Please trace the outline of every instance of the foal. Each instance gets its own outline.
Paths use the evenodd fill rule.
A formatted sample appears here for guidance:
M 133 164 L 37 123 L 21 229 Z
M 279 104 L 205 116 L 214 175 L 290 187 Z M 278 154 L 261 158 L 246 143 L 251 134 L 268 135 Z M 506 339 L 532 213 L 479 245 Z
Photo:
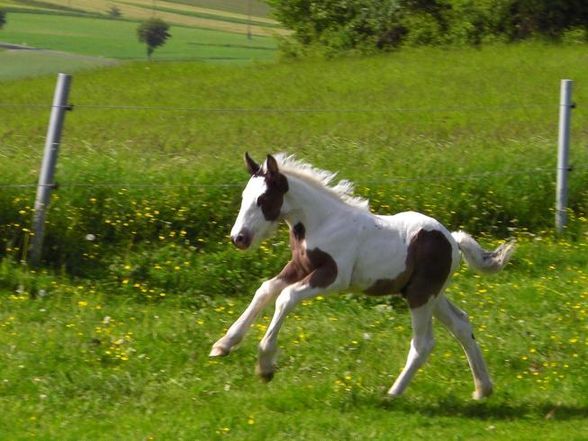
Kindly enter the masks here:
M 352 289 L 375 295 L 399 293 L 405 298 L 410 309 L 413 333 L 406 365 L 388 392 L 392 397 L 402 394 L 416 372 L 424 364 L 434 345 L 432 322 L 433 316 L 446 326 L 464 348 L 476 387 L 472 398 L 479 399 L 492 394 L 492 386 L 483 357 L 466 314 L 451 303 L 443 294 L 450 277 L 457 268 L 462 254 L 469 265 L 480 272 L 491 273 L 502 270 L 513 251 L 513 243 L 505 243 L 492 252 L 484 251 L 472 237 L 463 232 L 451 233 L 436 220 L 415 212 L 403 212 L 390 217 L 371 214 L 366 200 L 352 196 L 353 186 L 345 180 L 331 186 L 335 175 L 282 155 L 268 156 L 262 167 L 245 154 L 245 161 L 251 177 L 242 195 L 242 205 L 231 233 L 232 242 L 241 250 L 254 246 L 273 232 L 282 219 L 289 225 L 292 258 L 278 275 L 262 284 L 243 313 L 228 330 L 226 334 L 213 345 L 210 356 L 226 356 L 241 340 L 262 309 L 275 299 L 275 312 L 266 333 L 260 343 L 256 372 L 267 381 L 272 380 L 275 370 L 278 333 L 287 315 L 299 302 L 320 294 Z

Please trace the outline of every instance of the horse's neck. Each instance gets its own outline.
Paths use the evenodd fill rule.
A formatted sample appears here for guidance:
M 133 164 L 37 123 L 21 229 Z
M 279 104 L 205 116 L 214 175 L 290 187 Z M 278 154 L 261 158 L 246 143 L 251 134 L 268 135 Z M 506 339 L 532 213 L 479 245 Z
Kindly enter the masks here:
M 326 190 L 297 178 L 290 178 L 290 189 L 287 194 L 289 209 L 285 216 L 285 219 L 291 229 L 299 223 L 303 224 L 307 232 L 315 231 L 334 219 L 340 219 L 341 216 L 345 216 L 354 209 Z

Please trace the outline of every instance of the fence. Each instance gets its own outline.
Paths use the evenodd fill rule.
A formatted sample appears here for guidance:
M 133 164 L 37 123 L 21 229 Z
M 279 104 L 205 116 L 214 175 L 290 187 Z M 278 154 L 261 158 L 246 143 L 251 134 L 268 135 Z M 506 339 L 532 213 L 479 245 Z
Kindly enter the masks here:
M 488 110 L 488 106 L 461 106 L 441 108 L 413 107 L 393 107 L 385 109 L 375 109 L 359 108 L 355 109 L 307 108 L 231 108 L 118 105 L 83 104 L 74 106 L 68 103 L 68 97 L 71 80 L 69 75 L 59 74 L 53 105 L 0 103 L 0 108 L 35 108 L 52 110 L 45 146 L 45 151 L 38 184 L 33 223 L 33 233 L 29 257 L 32 264 L 37 265 L 40 261 L 43 241 L 46 210 L 49 204 L 52 191 L 57 187 L 54 181 L 54 172 L 57 161 L 60 138 L 64 123 L 66 112 L 74 109 L 138 111 L 143 110 L 162 112 L 192 112 L 210 114 L 312 114 L 327 113 L 338 114 L 361 113 L 443 113 Z M 572 80 L 562 80 L 561 93 L 558 152 L 556 206 L 556 231 L 561 232 L 566 225 L 567 181 L 570 168 L 568 162 L 570 123 L 571 110 L 575 107 L 571 98 Z M 510 176 L 532 174 L 552 174 L 554 169 L 546 167 L 538 167 L 506 172 L 490 172 L 449 176 L 433 176 L 414 178 L 396 178 L 362 181 L 358 184 L 379 183 L 424 182 L 441 181 L 449 179 L 465 181 L 483 179 L 493 176 Z M 114 182 L 89 183 L 66 182 L 58 187 L 96 187 L 147 188 L 156 186 L 162 188 L 179 186 L 172 184 L 145 184 Z M 524 105 L 496 105 L 491 108 L 497 111 L 540 108 L 547 106 L 550 103 L 529 103 Z M 182 184 L 181 187 L 240 187 L 243 183 L 219 183 L 217 184 Z M 0 184 L 0 188 L 34 188 L 34 184 Z M 588 166 L 580 165 L 574 169 L 588 169 Z

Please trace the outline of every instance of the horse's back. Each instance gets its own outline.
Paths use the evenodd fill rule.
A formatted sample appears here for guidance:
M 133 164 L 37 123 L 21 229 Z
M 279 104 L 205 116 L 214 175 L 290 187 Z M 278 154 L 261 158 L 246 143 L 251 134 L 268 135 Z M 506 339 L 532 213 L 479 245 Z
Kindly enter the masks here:
M 389 216 L 375 215 L 373 228 L 367 229 L 361 248 L 358 253 L 353 279 L 353 284 L 363 289 L 369 289 L 380 280 L 392 281 L 400 281 L 406 273 L 409 249 L 415 238 L 419 238 L 422 243 L 429 243 L 428 247 L 444 246 L 451 257 L 450 267 L 453 271 L 459 263 L 459 251 L 457 245 L 450 232 L 438 220 L 417 212 L 403 212 Z
M 417 232 L 422 229 L 439 231 L 451 238 L 451 234 L 444 225 L 434 218 L 418 212 L 410 211 L 406 211 L 391 215 L 376 215 L 377 218 L 382 220 L 389 227 L 399 231 L 404 232 L 408 235 Z
M 408 246 L 415 236 L 423 230 L 430 232 L 442 233 L 443 240 L 440 236 L 440 242 L 446 239 L 451 249 L 452 258 L 456 264 L 459 263 L 460 255 L 458 245 L 450 231 L 440 222 L 436 219 L 421 213 L 412 211 L 407 211 L 388 216 L 376 216 L 383 221 L 392 230 L 399 231 L 405 245 Z

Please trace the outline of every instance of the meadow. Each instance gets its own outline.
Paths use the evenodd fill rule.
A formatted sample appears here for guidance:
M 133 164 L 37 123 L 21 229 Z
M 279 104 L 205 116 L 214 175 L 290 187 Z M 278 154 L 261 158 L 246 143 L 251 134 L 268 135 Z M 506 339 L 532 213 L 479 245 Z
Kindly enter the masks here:
M 10 43 L 26 45 L 35 48 L 48 49 L 76 54 L 117 59 L 145 59 L 145 47 L 136 38 L 137 21 L 113 20 L 104 18 L 25 13 L 10 13 L 8 22 L 1 35 L 2 40 Z M 276 44 L 271 37 L 256 36 L 250 40 L 243 34 L 231 33 L 212 30 L 172 25 L 170 32 L 172 36 L 165 45 L 156 51 L 155 59 L 164 60 L 190 59 L 195 60 L 238 60 L 247 61 L 251 59 L 270 60 L 274 57 Z
M 481 278 L 465 268 L 458 272 L 447 294 L 471 314 L 476 336 L 482 346 L 496 386 L 495 394 L 484 402 L 473 402 L 469 397 L 473 389 L 467 364 L 459 346 L 440 327 L 436 328 L 437 345 L 427 365 L 419 373 L 403 398 L 390 402 L 383 396 L 404 362 L 410 336 L 410 320 L 405 306 L 398 298 L 370 299 L 352 295 L 317 299 L 306 302 L 291 315 L 281 335 L 280 370 L 270 384 L 262 384 L 253 374 L 257 343 L 270 319 L 264 314 L 240 348 L 225 360 L 207 359 L 209 347 L 245 307 L 248 295 L 226 296 L 211 290 L 207 296 L 188 297 L 172 291 L 158 301 L 142 301 L 111 284 L 79 280 L 75 282 L 52 275 L 28 275 L 4 263 L 0 277 L 3 287 L 21 281 L 21 290 L 3 290 L 0 300 L 0 344 L 4 354 L 0 363 L 0 432 L 5 439 L 107 440 L 111 439 L 198 440 L 221 439 L 255 440 L 272 439 L 440 439 L 583 440 L 588 429 L 585 364 L 587 349 L 588 307 L 586 242 L 520 240 L 515 262 L 496 278 Z M 31 301 L 30 290 L 43 286 L 42 295 Z
M 530 44 L 474 49 L 411 49 L 377 57 L 236 66 L 182 62 L 129 63 L 75 74 L 70 99 L 75 109 L 67 114 L 57 177 L 59 184 L 51 206 L 43 268 L 33 272 L 20 262 L 26 257 L 34 188 L 55 80 L 53 76 L 4 81 L 0 98 L 0 255 L 0 347 L 5 355 L 0 361 L 0 432 L 7 439 L 374 439 L 415 438 L 434 439 L 585 439 L 588 428 L 585 365 L 588 350 L 588 260 L 586 246 L 588 199 L 587 115 L 581 104 L 588 99 L 586 47 Z M 373 211 L 386 214 L 412 208 L 441 219 L 450 229 L 466 228 L 490 248 L 509 236 L 520 242 L 516 256 L 504 272 L 490 279 L 477 276 L 464 267 L 458 272 L 447 294 L 469 313 L 496 384 L 496 395 L 479 404 L 470 401 L 471 379 L 461 349 L 438 327 L 436 351 L 402 399 L 390 402 L 382 397 L 404 362 L 410 338 L 409 315 L 398 298 L 367 299 L 353 293 L 307 302 L 287 320 L 281 339 L 280 370 L 271 384 L 263 385 L 253 375 L 256 346 L 270 318 L 265 314 L 238 351 L 223 360 L 208 360 L 210 346 L 243 309 L 260 280 L 276 273 L 289 257 L 285 230 L 250 254 L 234 251 L 227 238 L 247 176 L 241 161 L 244 150 L 261 159 L 268 152 L 287 151 L 357 183 L 357 193 L 370 198 Z M 575 79 L 572 133 L 569 227 L 559 238 L 552 232 L 559 82 L 563 77 Z
M 274 36 L 285 32 L 276 22 L 266 17 L 267 8 L 254 2 L 249 14 L 238 1 L 227 0 L 214 6 L 206 2 L 194 4 L 178 2 L 159 2 L 156 9 L 153 2 L 141 0 L 119 2 L 74 0 L 65 5 L 60 2 L 21 2 L 17 0 L 0 1 L 0 7 L 7 11 L 7 23 L 0 34 L 0 80 L 6 80 L 55 73 L 60 71 L 75 72 L 118 63 L 127 60 L 144 60 L 146 56 L 146 47 L 137 41 L 136 30 L 139 22 L 154 15 L 164 19 L 170 24 L 172 36 L 164 46 L 157 49 L 155 57 L 159 60 L 188 60 L 215 63 L 235 63 L 266 62 L 275 60 L 277 42 Z M 111 7 L 118 7 L 121 15 L 117 20 L 110 17 L 108 12 Z M 35 50 L 7 49 L 3 44 L 24 46 Z

